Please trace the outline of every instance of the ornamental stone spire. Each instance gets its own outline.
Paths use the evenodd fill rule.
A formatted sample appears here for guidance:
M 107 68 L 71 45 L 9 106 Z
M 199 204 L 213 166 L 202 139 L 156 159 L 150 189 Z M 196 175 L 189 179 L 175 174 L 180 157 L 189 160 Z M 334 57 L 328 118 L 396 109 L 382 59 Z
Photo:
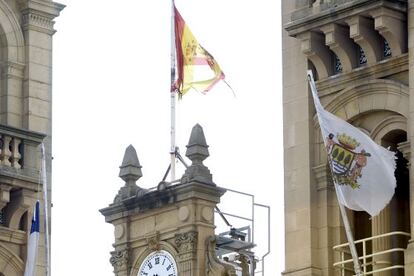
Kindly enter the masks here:
M 130 197 L 142 194 L 143 189 L 136 185 L 137 180 L 142 177 L 142 173 L 141 169 L 142 167 L 139 162 L 137 154 L 135 148 L 130 144 L 126 149 L 122 163 L 120 169 L 119 177 L 125 181 L 125 185 L 119 190 L 118 194 L 115 198 L 114 202 L 118 202 Z
M 122 164 L 120 167 L 120 170 L 119 177 L 129 184 L 135 184 L 136 181 L 141 177 L 142 177 L 142 173 L 141 169 L 142 167 L 139 162 L 135 148 L 131 145 L 130 145 L 126 148 Z
M 202 162 L 209 156 L 208 148 L 202 127 L 198 123 L 193 127 L 187 147 L 186 155 L 192 162 L 191 166 L 187 168 L 181 180 L 181 183 L 186 183 L 192 181 L 194 181 L 206 184 L 215 185 L 212 180 L 212 176 L 209 170 Z

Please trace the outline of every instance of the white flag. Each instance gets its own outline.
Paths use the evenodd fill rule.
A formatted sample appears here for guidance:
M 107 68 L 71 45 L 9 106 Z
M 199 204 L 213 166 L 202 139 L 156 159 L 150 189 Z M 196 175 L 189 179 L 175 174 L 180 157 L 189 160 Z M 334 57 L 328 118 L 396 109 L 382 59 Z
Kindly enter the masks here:
M 321 104 L 318 97 L 316 88 L 311 71 L 308 71 L 308 76 L 316 110 L 329 161 L 338 199 L 342 204 L 350 209 L 360 211 L 364 210 L 372 216 L 377 215 L 389 202 L 393 196 L 396 185 L 396 180 L 394 174 L 396 166 L 395 153 L 388 150 L 375 143 L 371 138 L 357 128 L 348 123 L 325 110 Z
M 39 201 L 37 201 L 35 205 L 30 234 L 28 239 L 27 248 L 27 256 L 24 276 L 33 276 L 35 275 L 36 267 L 36 260 L 38 248 L 39 234 Z

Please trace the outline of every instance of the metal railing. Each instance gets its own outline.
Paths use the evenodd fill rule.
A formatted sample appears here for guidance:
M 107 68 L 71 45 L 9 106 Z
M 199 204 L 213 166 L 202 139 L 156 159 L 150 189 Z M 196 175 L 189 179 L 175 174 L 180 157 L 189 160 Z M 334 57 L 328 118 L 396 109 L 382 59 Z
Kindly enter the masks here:
M 378 235 L 363 239 L 355 241 L 355 244 L 362 244 L 362 256 L 359 256 L 359 261 L 361 262 L 361 266 L 363 270 L 363 275 L 372 275 L 380 272 L 400 269 L 404 269 L 404 265 L 400 264 L 394 264 L 386 262 L 376 261 L 373 258 L 377 256 L 381 256 L 394 253 L 395 252 L 404 252 L 405 248 L 399 247 L 391 248 L 380 251 L 377 251 L 367 255 L 367 243 L 370 242 L 371 246 L 374 241 L 388 237 L 390 238 L 393 236 L 400 236 L 410 238 L 410 234 L 405 232 L 399 231 L 395 231 L 389 233 Z M 333 250 L 340 254 L 340 261 L 333 264 L 334 268 L 341 270 L 341 276 L 345 276 L 347 271 L 353 272 L 352 263 L 353 261 L 349 251 L 349 243 L 344 243 L 333 247 Z M 375 265 L 388 266 L 383 268 L 375 269 L 374 267 Z M 368 272 L 368 266 L 373 266 L 372 270 Z
M 255 272 L 254 265 L 250 265 L 250 275 L 252 276 L 258 274 L 264 275 L 265 271 L 265 258 L 270 254 L 271 234 L 270 227 L 271 223 L 270 206 L 261 204 L 255 202 L 255 196 L 252 194 L 226 188 L 226 192 L 229 192 L 250 198 L 251 206 L 251 217 L 246 217 L 219 211 L 220 215 L 228 216 L 250 222 L 252 227 L 246 227 L 238 228 L 247 232 L 247 240 L 250 244 L 250 241 L 253 245 L 255 241 L 255 233 L 256 235 L 254 224 L 255 226 L 255 209 L 258 208 L 266 209 L 267 213 L 267 249 L 265 253 L 261 256 L 260 256 L 258 260 L 261 265 L 261 269 Z M 254 256 L 248 256 L 248 252 L 244 252 L 247 257 L 252 258 Z M 254 260 L 251 258 L 250 263 L 253 264 Z

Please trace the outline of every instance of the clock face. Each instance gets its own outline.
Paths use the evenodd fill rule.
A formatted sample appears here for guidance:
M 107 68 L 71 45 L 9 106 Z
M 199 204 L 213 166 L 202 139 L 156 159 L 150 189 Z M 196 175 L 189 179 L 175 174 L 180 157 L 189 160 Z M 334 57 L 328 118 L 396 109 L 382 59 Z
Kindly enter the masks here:
M 171 254 L 164 250 L 160 250 L 152 253 L 147 256 L 141 265 L 137 276 L 177 276 L 178 272 L 177 270 L 177 266 L 174 259 Z

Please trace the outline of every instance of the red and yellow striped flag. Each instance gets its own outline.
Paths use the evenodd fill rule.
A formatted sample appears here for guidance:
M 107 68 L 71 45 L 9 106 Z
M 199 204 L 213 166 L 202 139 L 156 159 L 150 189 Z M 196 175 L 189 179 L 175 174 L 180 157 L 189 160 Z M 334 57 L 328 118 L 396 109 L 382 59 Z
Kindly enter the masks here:
M 178 77 L 172 90 L 177 90 L 180 96 L 184 95 L 189 90 L 193 88 L 198 91 L 207 92 L 220 80 L 224 79 L 225 76 L 218 64 L 214 59 L 212 55 L 207 52 L 197 41 L 178 11 L 174 5 L 175 17 L 175 39 L 177 59 L 177 63 Z

